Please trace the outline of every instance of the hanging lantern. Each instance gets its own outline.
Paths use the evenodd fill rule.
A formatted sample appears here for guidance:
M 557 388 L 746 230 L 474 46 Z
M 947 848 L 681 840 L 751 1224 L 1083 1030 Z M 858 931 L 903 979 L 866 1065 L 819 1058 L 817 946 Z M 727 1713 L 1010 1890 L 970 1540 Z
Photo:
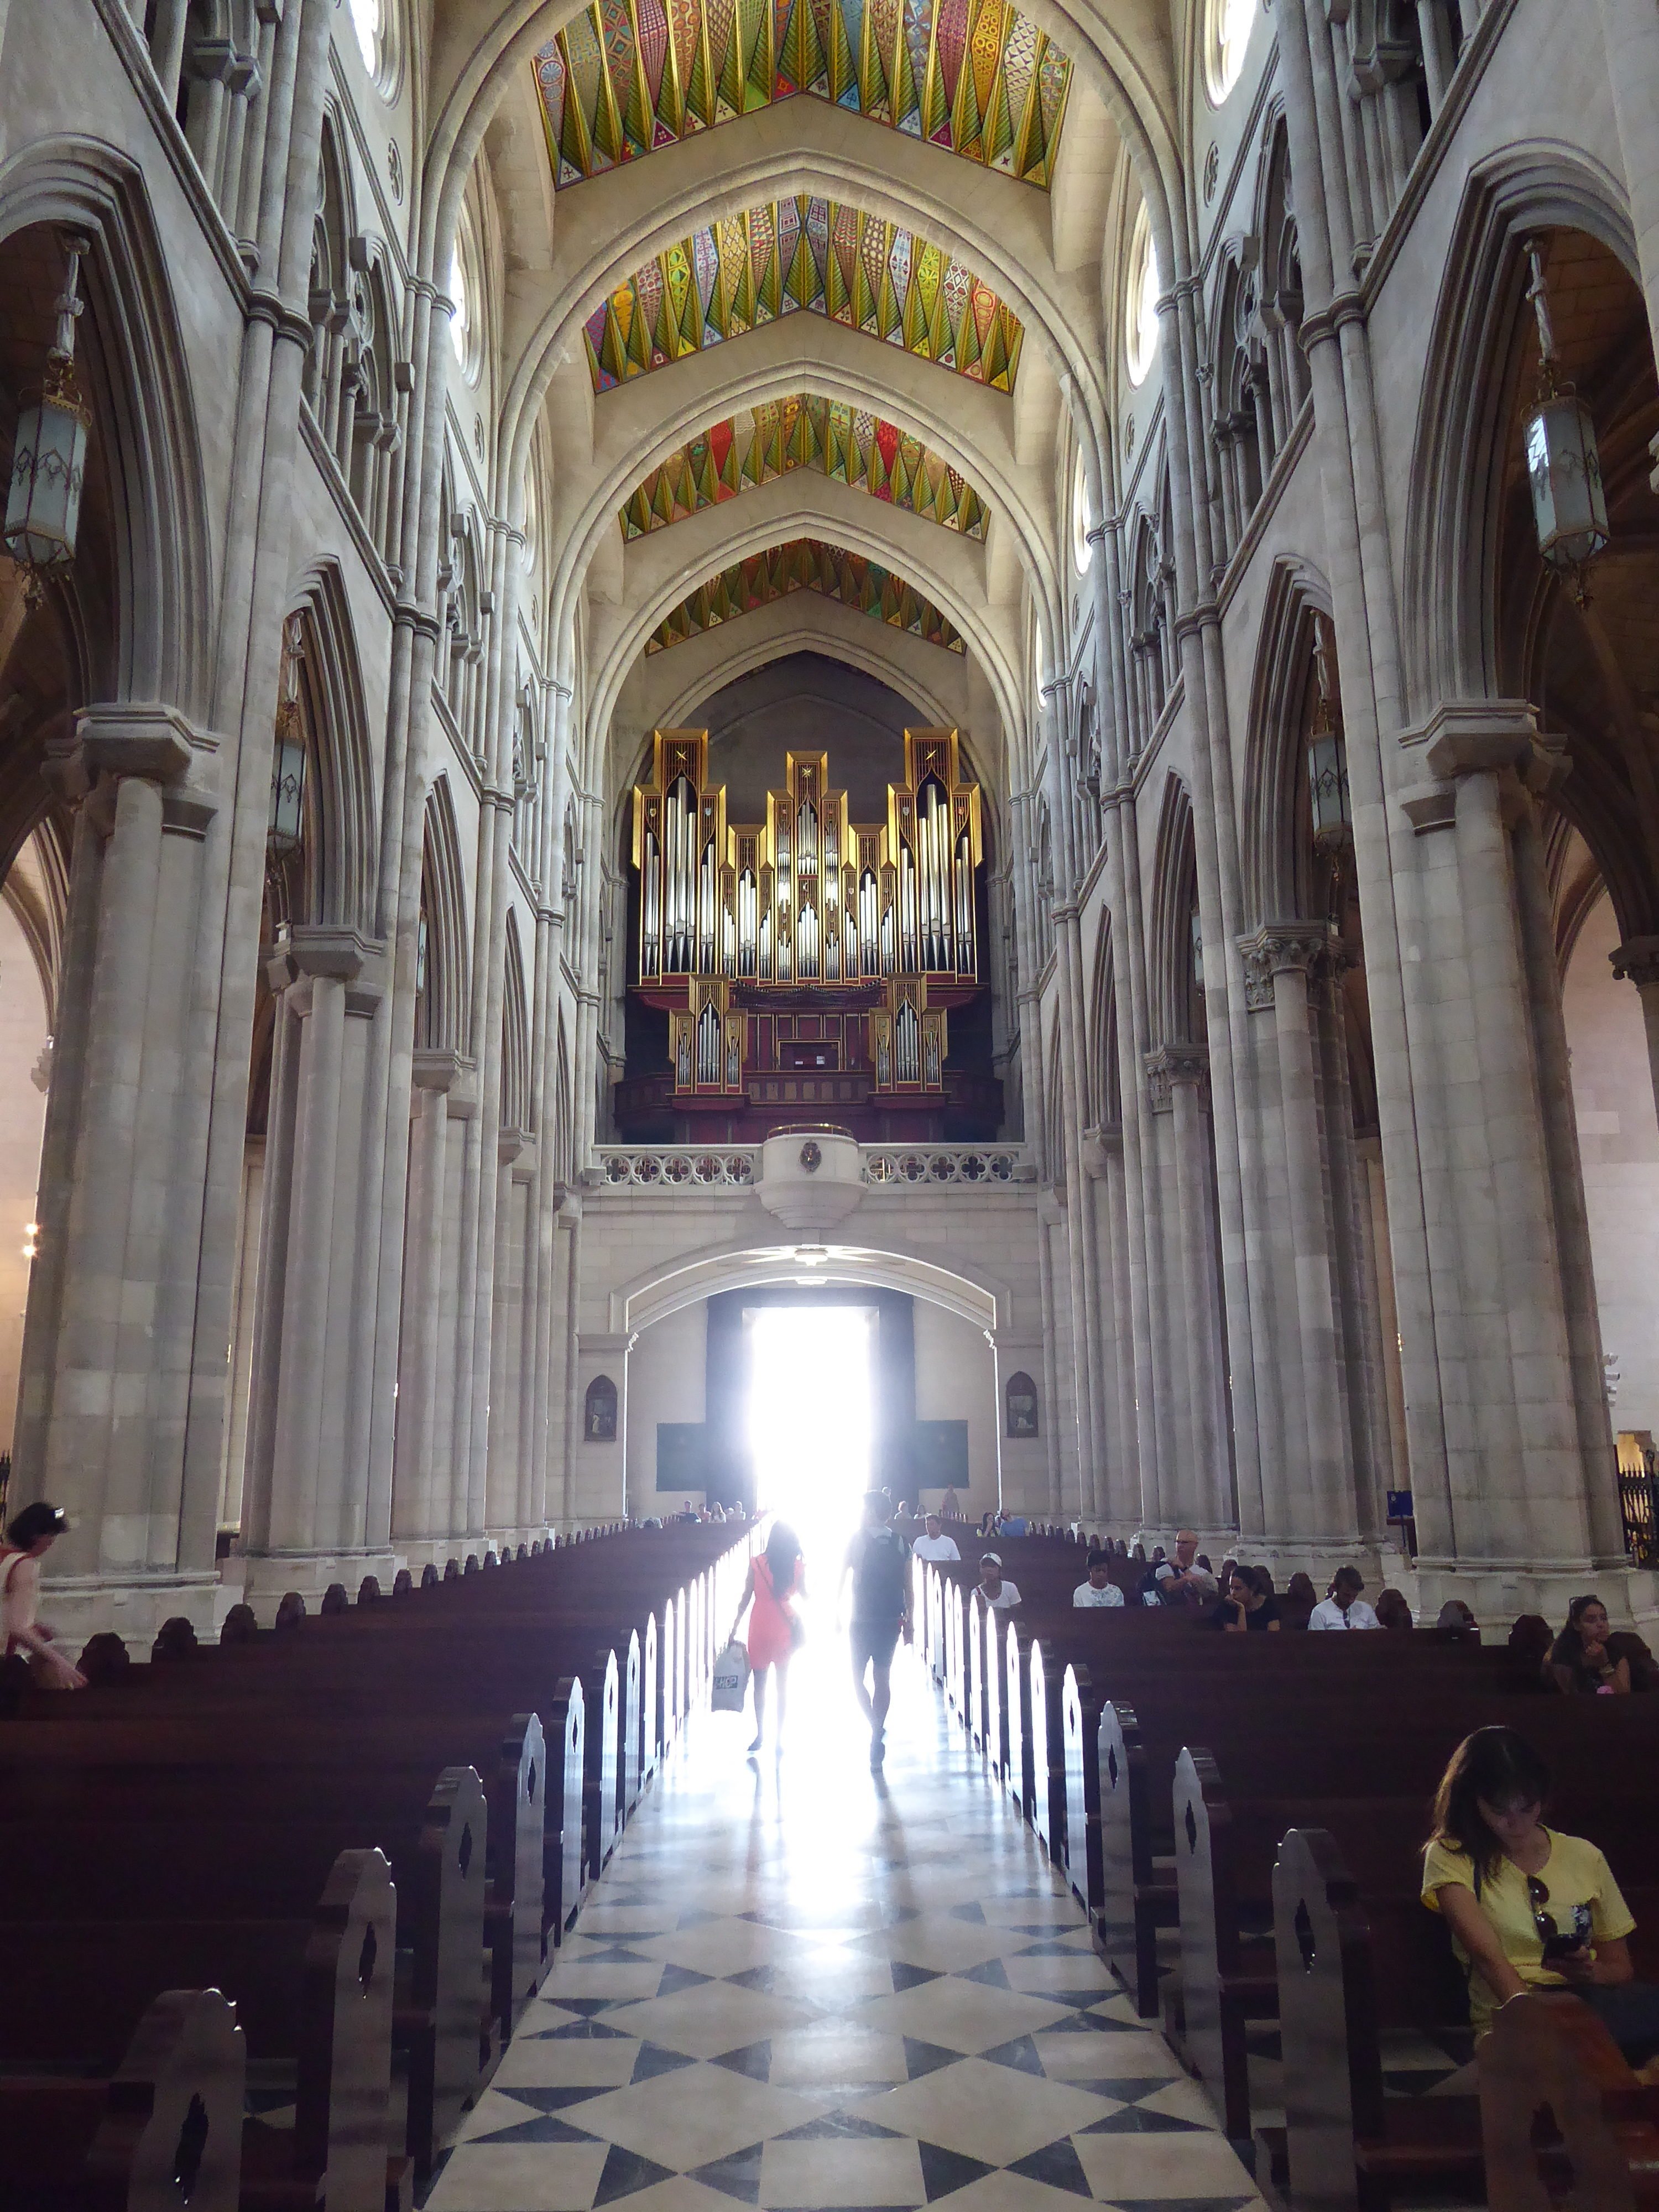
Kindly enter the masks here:
M 1593 418 L 1583 400 L 1557 380 L 1559 362 L 1549 313 L 1541 247 L 1531 240 L 1526 247 L 1533 276 L 1527 296 L 1534 307 L 1540 343 L 1538 399 L 1526 428 L 1525 452 L 1540 550 L 1545 562 L 1570 580 L 1582 605 L 1584 599 L 1583 570 L 1608 544 L 1610 532 Z
M 19 413 L 4 529 L 5 547 L 22 571 L 25 594 L 31 603 L 37 602 L 46 580 L 66 570 L 74 558 L 87 453 L 88 415 L 79 392 L 74 368 L 75 324 L 83 307 L 78 291 L 79 263 L 88 248 L 87 240 L 73 237 L 65 241 L 69 264 L 64 292 L 56 303 L 58 329 L 39 399 Z
M 279 861 L 299 851 L 302 842 L 307 758 L 299 698 L 299 681 L 302 652 L 298 617 L 291 620 L 284 641 L 281 687 L 274 736 L 268 829 L 268 849 Z
M 1345 746 L 1340 729 L 1329 661 L 1329 642 L 1322 617 L 1316 617 L 1314 652 L 1319 699 L 1307 745 L 1313 840 L 1316 848 L 1328 852 L 1347 848 L 1352 842 L 1352 817 Z

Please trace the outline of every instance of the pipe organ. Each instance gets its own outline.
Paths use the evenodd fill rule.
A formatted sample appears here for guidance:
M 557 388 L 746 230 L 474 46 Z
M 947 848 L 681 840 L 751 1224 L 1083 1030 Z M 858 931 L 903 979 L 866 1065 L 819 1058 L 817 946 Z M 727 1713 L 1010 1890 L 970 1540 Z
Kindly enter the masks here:
M 617 1101 L 619 1121 L 672 1115 L 679 1134 L 750 1138 L 805 1106 L 864 1124 L 871 1136 L 930 1135 L 994 1135 L 1000 1086 L 947 1068 L 949 1014 L 981 996 L 978 873 L 983 857 L 980 788 L 963 771 L 955 730 L 907 731 L 902 783 L 889 786 L 884 821 L 854 823 L 844 792 L 831 787 L 827 753 L 788 752 L 783 788 L 768 793 L 763 821 L 728 821 L 726 789 L 709 783 L 707 732 L 661 730 L 653 735 L 651 778 L 634 790 L 631 859 L 638 875 L 636 1000 L 668 1016 L 668 1077 L 630 1065 Z

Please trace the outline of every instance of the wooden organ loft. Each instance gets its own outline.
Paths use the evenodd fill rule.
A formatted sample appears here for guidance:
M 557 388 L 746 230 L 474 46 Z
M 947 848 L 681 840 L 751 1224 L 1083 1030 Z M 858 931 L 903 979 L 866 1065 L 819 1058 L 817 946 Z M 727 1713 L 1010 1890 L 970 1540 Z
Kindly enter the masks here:
M 631 917 L 628 1067 L 614 1098 L 618 1131 L 625 1142 L 751 1142 L 800 1119 L 834 1121 L 863 1141 L 988 1141 L 1000 1132 L 1002 1086 L 991 1073 L 988 989 L 981 978 L 981 793 L 963 773 L 955 730 L 907 731 L 902 783 L 889 787 L 884 822 L 853 823 L 844 792 L 830 788 L 827 753 L 787 753 L 784 789 L 769 793 L 764 822 L 729 823 L 725 788 L 709 784 L 706 732 L 655 732 L 651 779 L 634 790 L 631 857 L 638 884 Z

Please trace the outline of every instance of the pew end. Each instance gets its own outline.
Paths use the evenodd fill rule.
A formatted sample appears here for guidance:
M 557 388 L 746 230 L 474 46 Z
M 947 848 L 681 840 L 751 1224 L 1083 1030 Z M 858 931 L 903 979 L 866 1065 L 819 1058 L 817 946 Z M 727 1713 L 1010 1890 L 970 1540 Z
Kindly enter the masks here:
M 1659 2203 L 1659 2090 L 1644 2087 L 1595 2012 L 1569 1991 L 1540 1989 L 1512 1998 L 1500 2008 L 1477 2053 L 1480 2122 L 1491 2212 L 1538 2212 L 1564 2205 L 1579 2212 L 1644 2212 Z
M 238 2212 L 246 2048 L 233 2006 L 217 1990 L 166 1991 L 154 2000 L 140 2021 L 119 2066 L 106 2081 L 65 2077 L 0 2079 L 0 2138 L 3 2138 L 7 2212 L 174 2212 L 182 2200 L 195 2212 Z
M 1259 2135 L 1258 2173 L 1270 2162 L 1296 2212 L 1388 2212 L 1393 2184 L 1452 2183 L 1478 2188 L 1482 2170 L 1478 2108 L 1473 2097 L 1389 2097 L 1385 2091 L 1381 2044 L 1382 2017 L 1407 1996 L 1397 1956 L 1392 1990 L 1381 1989 L 1373 1918 L 1333 1836 L 1325 1829 L 1291 1827 L 1281 1840 L 1273 1871 L 1274 1945 L 1285 2087 L 1285 2127 Z M 1430 1960 L 1420 1994 L 1431 2008 L 1439 2006 L 1442 1994 Z M 1390 1948 L 1397 1954 L 1409 1943 L 1403 1928 Z

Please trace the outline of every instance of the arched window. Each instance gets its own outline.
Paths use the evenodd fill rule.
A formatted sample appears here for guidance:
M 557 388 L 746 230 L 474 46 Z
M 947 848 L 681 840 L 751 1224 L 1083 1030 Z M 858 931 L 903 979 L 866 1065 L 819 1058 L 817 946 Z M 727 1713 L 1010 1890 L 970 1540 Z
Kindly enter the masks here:
M 1086 483 L 1082 453 L 1079 453 L 1073 461 L 1071 498 L 1072 552 L 1076 569 L 1079 575 L 1085 574 L 1090 568 L 1091 552 L 1088 534 L 1090 526 Z
M 1137 387 L 1145 382 L 1158 351 L 1159 339 L 1158 302 L 1162 283 L 1146 208 L 1144 201 L 1135 220 L 1129 249 L 1125 301 L 1125 343 L 1127 368 L 1131 385 Z
M 477 384 L 482 364 L 482 319 L 477 246 L 471 216 L 464 207 L 459 224 L 446 289 L 452 301 L 451 340 L 460 371 L 469 385 Z
M 398 57 L 395 0 L 343 0 L 365 70 L 379 92 L 389 98 L 396 88 Z
M 1242 75 L 1249 40 L 1257 13 L 1257 0 L 1207 0 L 1205 40 L 1205 64 L 1206 91 L 1212 105 L 1218 106 L 1229 97 Z

